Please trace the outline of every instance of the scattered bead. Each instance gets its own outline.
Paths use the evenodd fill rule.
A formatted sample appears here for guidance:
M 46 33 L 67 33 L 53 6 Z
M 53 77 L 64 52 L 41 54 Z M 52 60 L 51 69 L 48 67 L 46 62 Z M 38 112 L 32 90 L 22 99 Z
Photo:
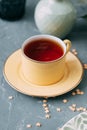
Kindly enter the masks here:
M 87 64 L 83 64 L 84 69 L 87 69 Z
M 87 66 L 86 62 L 85 64 L 82 65 Z
M 77 55 L 79 53 L 75 52 L 74 51 L 74 55 Z
M 45 102 L 45 104 L 43 104 L 43 107 L 47 107 L 48 106 Z
M 78 89 L 77 94 L 82 95 L 84 94 L 84 92 L 80 90 L 79 91 Z
M 47 100 L 43 100 L 43 103 L 47 103 Z
M 73 106 L 75 109 L 76 105 L 77 104 L 72 104 L 72 108 Z
M 51 118 L 51 115 L 50 114 L 46 114 L 45 116 L 47 119 Z
M 85 93 L 79 89 L 76 89 L 75 92 L 72 92 L 73 97 L 75 95 L 83 95 Z
M 74 92 L 72 92 L 72 95 L 75 96 L 77 94 Z
M 64 98 L 63 103 L 67 103 L 68 101 L 69 100 L 65 99 Z
M 45 113 L 49 113 L 50 111 L 49 110 L 45 110 Z
M 80 109 L 80 108 L 76 108 L 76 109 L 79 113 Z
M 82 93 L 79 91 L 76 93 L 79 95 Z
M 85 93 L 82 91 L 79 93 L 82 95 Z
M 86 108 L 83 108 L 83 112 L 86 112 L 87 110 Z
M 52 116 L 48 113 L 50 113 L 49 107 L 47 103 L 47 102 L 46 98 L 44 101 L 43 99 L 43 105 L 42 105 L 44 109 L 45 114 L 46 113 L 45 117 L 48 119 Z
M 44 107 L 45 110 L 49 110 L 49 108 L 48 107 Z
M 79 53 L 75 50 L 77 49 L 72 49 L 73 54 L 76 55 Z
M 75 108 L 71 106 L 69 106 L 69 109 L 74 112 L 76 111 L 76 108 Z
M 57 108 L 57 111 L 60 112 L 61 110 L 61 108 Z
M 33 126 L 31 124 L 26 124 L 28 125 L 25 127 L 30 128 Z
M 37 122 L 36 125 L 37 127 L 41 127 L 42 124 L 39 122 Z
M 79 111 L 83 111 L 83 107 L 78 108 L 81 110 Z
M 72 49 L 72 52 L 76 52 L 76 49 Z
M 80 89 L 76 89 L 76 92 L 80 92 Z
M 13 96 L 9 96 L 8 99 L 11 100 L 14 98 Z

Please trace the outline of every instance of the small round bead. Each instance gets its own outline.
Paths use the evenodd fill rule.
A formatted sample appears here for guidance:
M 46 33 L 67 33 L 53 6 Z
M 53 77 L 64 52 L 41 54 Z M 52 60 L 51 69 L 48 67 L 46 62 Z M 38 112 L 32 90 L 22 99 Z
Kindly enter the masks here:
M 74 51 L 74 55 L 77 55 L 79 53 L 75 52 Z
M 82 91 L 79 93 L 82 95 L 85 93 Z
M 76 108 L 76 109 L 79 113 L 80 109 L 80 108 Z
M 45 110 L 49 110 L 49 108 L 48 107 L 44 107 Z
M 77 94 L 74 92 L 72 92 L 72 95 L 75 96 Z
M 81 110 L 79 111 L 83 111 L 83 107 L 78 108 Z
M 45 110 L 45 113 L 49 113 L 50 111 L 49 110 Z
M 43 107 L 47 107 L 48 106 L 45 102 L 43 105 Z
M 87 110 L 86 108 L 83 108 L 83 111 L 86 112 Z
M 42 124 L 39 122 L 37 122 L 36 125 L 37 127 L 41 127 Z
M 71 106 L 69 106 L 69 109 L 74 112 L 76 111 L 76 108 L 75 108 Z
M 65 99 L 64 98 L 63 103 L 67 103 L 68 101 L 69 100 Z
M 76 52 L 76 49 L 72 49 L 72 52 Z
M 48 120 L 51 116 L 50 114 L 46 114 L 45 116 Z
M 80 89 L 76 89 L 76 92 L 80 92 Z
M 72 108 L 73 106 L 75 109 L 76 105 L 77 104 L 72 104 Z
M 76 93 L 79 95 L 81 95 L 81 92 L 79 91 Z
M 61 110 L 61 108 L 57 108 L 57 111 L 60 112 Z
M 43 103 L 47 103 L 47 99 L 46 101 L 44 98 Z
M 13 96 L 9 96 L 8 99 L 11 100 L 14 98 Z
M 28 125 L 25 127 L 30 128 L 33 126 L 31 124 L 26 124 Z

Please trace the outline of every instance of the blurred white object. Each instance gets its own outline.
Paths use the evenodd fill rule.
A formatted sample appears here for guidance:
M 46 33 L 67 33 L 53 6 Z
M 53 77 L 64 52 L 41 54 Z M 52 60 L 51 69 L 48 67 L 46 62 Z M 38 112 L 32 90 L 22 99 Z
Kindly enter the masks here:
M 71 1 L 69 0 L 40 0 L 37 5 L 35 11 L 35 16 L 34 16 L 36 24 L 41 33 L 44 33 L 53 35 L 57 36 L 61 38 L 65 37 L 70 31 L 72 28 L 75 22 L 76 18 L 76 11 Z

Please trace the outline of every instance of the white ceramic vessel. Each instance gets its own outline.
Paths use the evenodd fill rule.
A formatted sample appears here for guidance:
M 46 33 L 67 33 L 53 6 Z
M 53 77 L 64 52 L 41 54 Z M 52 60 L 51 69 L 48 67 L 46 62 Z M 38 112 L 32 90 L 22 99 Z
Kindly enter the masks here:
M 74 117 L 65 124 L 61 129 L 62 130 L 86 130 L 87 128 L 87 112 L 83 112 L 79 114 Z
M 35 9 L 35 15 L 34 13 L 35 22 L 37 26 L 41 33 L 44 33 L 53 35 L 57 36 L 61 38 L 65 37 L 70 31 L 72 28 L 75 22 L 76 18 L 76 11 L 73 5 L 70 0 L 40 0 Z

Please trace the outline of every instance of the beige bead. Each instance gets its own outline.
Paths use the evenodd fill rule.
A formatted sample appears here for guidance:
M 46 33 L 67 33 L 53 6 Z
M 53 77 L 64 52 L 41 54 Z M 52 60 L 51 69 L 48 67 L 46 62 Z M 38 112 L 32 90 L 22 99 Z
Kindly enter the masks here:
M 83 112 L 86 112 L 87 110 L 86 108 L 83 108 Z
M 39 122 L 37 122 L 36 125 L 37 127 L 41 127 L 42 124 Z
M 47 107 L 49 105 L 45 103 L 44 102 L 43 107 Z
M 74 51 L 74 55 L 77 55 L 79 53 L 75 52 Z
M 75 108 L 71 106 L 69 106 L 69 109 L 74 112 L 76 111 L 76 108 Z
M 83 64 L 84 69 L 87 69 L 87 64 Z
M 76 52 L 76 49 L 72 49 L 72 52 Z
M 75 109 L 76 105 L 77 104 L 72 104 L 72 108 L 73 106 Z
M 84 65 L 87 66 L 86 62 Z
M 47 103 L 47 100 L 43 100 L 43 103 Z
M 49 110 L 49 107 L 44 107 L 45 110 Z
M 68 101 L 69 100 L 65 99 L 64 98 L 63 103 L 67 103 Z
M 81 92 L 79 91 L 76 93 L 79 95 L 81 95 Z
M 77 94 L 74 92 L 72 92 L 72 95 L 75 96 Z
M 47 119 L 51 118 L 51 115 L 50 114 L 46 114 L 45 116 Z
M 57 108 L 57 111 L 60 112 L 61 110 L 61 108 Z
M 85 93 L 82 91 L 79 93 L 82 95 Z
M 76 92 L 80 92 L 80 89 L 76 89 Z
M 9 96 L 8 99 L 11 100 L 14 98 L 13 96 Z
M 28 125 L 25 127 L 30 128 L 33 126 L 31 124 L 26 124 Z
M 83 107 L 78 108 L 81 110 L 79 111 L 83 111 Z
M 76 109 L 79 113 L 80 109 L 80 108 L 76 108 Z
M 45 113 L 49 113 L 50 111 L 49 110 L 45 110 Z

